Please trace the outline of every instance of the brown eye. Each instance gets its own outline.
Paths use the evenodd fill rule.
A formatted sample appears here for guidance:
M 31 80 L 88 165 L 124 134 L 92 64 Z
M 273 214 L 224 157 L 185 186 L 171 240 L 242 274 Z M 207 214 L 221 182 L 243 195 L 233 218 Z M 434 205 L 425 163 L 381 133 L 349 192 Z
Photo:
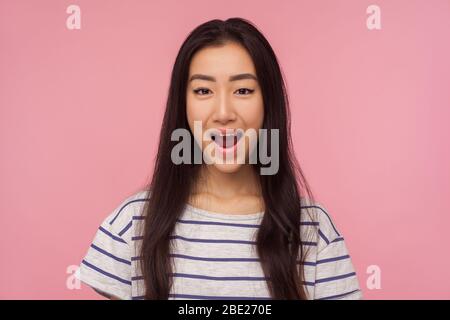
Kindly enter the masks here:
M 241 88 L 236 91 L 241 93 L 238 95 L 246 95 L 250 94 L 254 92 L 255 91 L 247 88 Z M 245 92 L 248 92 L 248 94 L 245 94 Z
M 200 95 L 204 95 L 206 94 L 202 94 L 206 91 L 209 91 L 209 89 L 204 88 L 201 88 L 193 90 L 193 92 Z M 203 92 L 200 94 L 199 93 L 199 92 Z

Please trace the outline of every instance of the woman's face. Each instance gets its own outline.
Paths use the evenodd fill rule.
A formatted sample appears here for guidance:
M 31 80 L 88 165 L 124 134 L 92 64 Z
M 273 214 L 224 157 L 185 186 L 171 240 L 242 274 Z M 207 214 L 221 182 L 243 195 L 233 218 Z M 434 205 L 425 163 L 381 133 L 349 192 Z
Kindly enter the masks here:
M 228 43 L 221 47 L 210 47 L 201 49 L 193 56 L 190 67 L 187 88 L 187 119 L 191 130 L 194 134 L 196 140 L 201 143 L 202 151 L 208 146 L 213 156 L 211 161 L 216 169 L 229 173 L 238 171 L 245 161 L 248 165 L 249 149 L 249 140 L 248 136 L 241 137 L 240 133 L 245 132 L 249 129 L 254 129 L 257 135 L 262 126 L 264 115 L 263 100 L 252 59 L 245 48 L 235 43 Z M 194 130 L 194 121 L 201 121 L 201 127 L 203 135 Z M 237 129 L 243 129 L 238 135 L 233 135 Z M 205 136 L 205 131 L 213 134 Z M 233 133 L 226 137 L 225 133 Z

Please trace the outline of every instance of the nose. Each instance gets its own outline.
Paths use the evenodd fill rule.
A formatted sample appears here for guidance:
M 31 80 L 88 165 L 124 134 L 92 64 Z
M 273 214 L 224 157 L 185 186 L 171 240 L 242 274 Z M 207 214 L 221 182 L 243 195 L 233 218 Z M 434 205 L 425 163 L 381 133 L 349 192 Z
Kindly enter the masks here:
M 236 114 L 234 109 L 232 105 L 227 99 L 225 95 L 222 95 L 214 111 L 213 118 L 214 121 L 219 123 L 222 124 L 226 124 L 228 123 L 236 120 Z

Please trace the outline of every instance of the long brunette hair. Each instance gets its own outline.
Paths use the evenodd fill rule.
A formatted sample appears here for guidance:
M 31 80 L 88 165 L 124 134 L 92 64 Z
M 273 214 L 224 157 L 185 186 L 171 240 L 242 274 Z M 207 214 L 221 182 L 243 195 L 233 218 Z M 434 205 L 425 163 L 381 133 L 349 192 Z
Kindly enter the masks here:
M 171 160 L 171 151 L 176 143 L 170 139 L 172 132 L 179 127 L 189 130 L 186 113 L 186 92 L 191 59 L 197 51 L 208 46 L 222 46 L 231 41 L 241 45 L 247 50 L 253 61 L 262 93 L 264 106 L 263 129 L 279 129 L 279 169 L 275 175 L 258 175 L 264 202 L 265 212 L 256 239 L 256 248 L 272 299 L 308 299 L 304 286 L 304 267 L 305 249 L 302 244 L 305 240 L 301 230 L 300 219 L 305 213 L 305 207 L 301 207 L 301 200 L 306 196 L 313 201 L 313 195 L 293 153 L 290 131 L 290 119 L 288 98 L 281 70 L 274 52 L 267 40 L 250 21 L 240 18 L 231 18 L 225 21 L 215 19 L 202 24 L 190 33 L 180 48 L 172 71 L 169 92 L 159 140 L 159 145 L 153 175 L 147 189 L 150 196 L 143 209 L 145 220 L 142 224 L 142 240 L 139 252 L 141 260 L 140 267 L 145 287 L 144 299 L 168 299 L 173 282 L 171 275 L 172 261 L 169 256 L 171 248 L 171 236 L 177 220 L 183 212 L 193 187 L 199 175 L 200 164 L 174 164 Z M 251 166 L 257 171 L 262 165 L 258 163 Z M 268 150 L 270 150 L 270 139 L 268 139 Z

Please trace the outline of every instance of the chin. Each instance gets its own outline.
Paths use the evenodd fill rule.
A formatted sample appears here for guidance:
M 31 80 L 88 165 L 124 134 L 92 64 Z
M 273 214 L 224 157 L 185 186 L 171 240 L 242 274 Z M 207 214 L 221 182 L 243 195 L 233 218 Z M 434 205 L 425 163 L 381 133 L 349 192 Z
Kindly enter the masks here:
M 222 173 L 235 173 L 239 171 L 242 168 L 243 164 L 232 163 L 228 164 L 221 164 L 215 163 L 213 165 L 216 170 Z

